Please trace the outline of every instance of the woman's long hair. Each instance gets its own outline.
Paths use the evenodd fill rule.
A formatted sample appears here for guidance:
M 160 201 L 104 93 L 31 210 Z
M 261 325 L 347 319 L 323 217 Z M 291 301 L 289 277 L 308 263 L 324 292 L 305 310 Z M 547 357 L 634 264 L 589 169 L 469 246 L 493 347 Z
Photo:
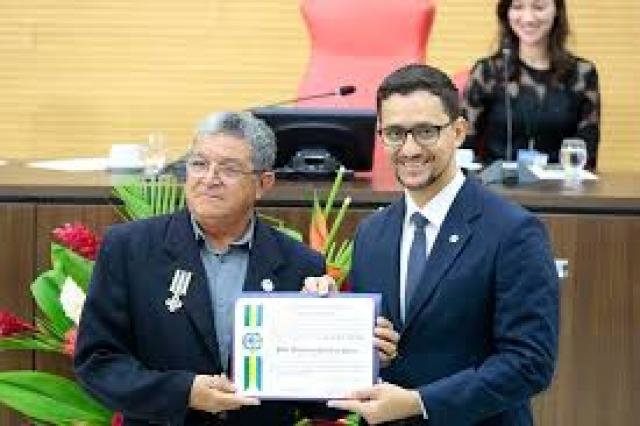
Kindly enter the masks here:
M 554 0 L 556 12 L 553 24 L 549 34 L 549 43 L 548 47 L 550 62 L 550 68 L 554 82 L 558 82 L 563 80 L 571 69 L 573 64 L 573 57 L 566 48 L 566 44 L 569 33 L 569 26 L 566 7 L 565 0 Z M 519 39 L 513 31 L 509 23 L 508 12 L 514 0 L 499 0 L 496 8 L 496 12 L 499 24 L 499 51 L 495 53 L 497 57 L 502 57 L 502 49 L 508 48 L 514 53 L 511 55 L 510 78 L 515 80 L 519 79 L 520 67 L 515 66 L 519 56 Z

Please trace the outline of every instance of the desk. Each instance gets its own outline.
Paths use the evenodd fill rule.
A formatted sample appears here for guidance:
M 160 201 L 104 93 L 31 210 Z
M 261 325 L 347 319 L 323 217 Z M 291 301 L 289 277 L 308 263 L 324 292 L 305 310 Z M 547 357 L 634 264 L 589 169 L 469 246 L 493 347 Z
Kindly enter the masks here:
M 560 183 L 547 182 L 521 187 L 493 186 L 494 190 L 536 212 L 548 227 L 556 258 L 568 259 L 570 276 L 562 282 L 560 353 L 556 375 L 551 389 L 534 400 L 536 424 L 566 426 L 633 425 L 640 416 L 640 254 L 640 175 L 604 175 L 600 181 L 587 183 L 579 190 L 565 190 Z M 100 232 L 118 219 L 111 205 L 110 186 L 114 177 L 104 173 L 69 173 L 28 169 L 12 164 L 0 167 L 0 301 L 0 309 L 8 308 L 27 317 L 33 316 L 33 305 L 28 294 L 28 286 L 37 274 L 48 268 L 50 230 L 65 222 L 80 221 Z M 279 182 L 276 187 L 260 204 L 260 211 L 282 218 L 304 230 L 308 226 L 309 210 L 314 189 L 328 190 L 328 185 L 316 182 Z M 379 207 L 400 196 L 399 188 L 392 184 L 372 186 L 368 181 L 346 182 L 342 190 L 354 199 L 344 227 L 345 234 L 351 234 L 360 218 Z M 55 355 L 6 353 L 0 355 L 0 369 L 35 368 L 69 374 L 69 362 Z M 4 412 L 0 416 L 0 425 L 18 424 L 13 416 Z

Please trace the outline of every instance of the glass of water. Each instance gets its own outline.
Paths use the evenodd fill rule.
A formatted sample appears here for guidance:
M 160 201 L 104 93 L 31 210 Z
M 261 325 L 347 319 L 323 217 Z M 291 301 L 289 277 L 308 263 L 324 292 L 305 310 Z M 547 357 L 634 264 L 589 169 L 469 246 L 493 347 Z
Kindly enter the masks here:
M 579 184 L 581 180 L 581 173 L 585 166 L 587 161 L 587 153 L 585 141 L 578 138 L 568 138 L 563 140 L 560 152 L 560 162 L 564 170 L 566 181 L 570 184 Z
M 148 176 L 157 176 L 165 165 L 167 154 L 166 142 L 164 134 L 159 132 L 154 132 L 149 134 L 147 143 L 144 149 L 144 173 Z

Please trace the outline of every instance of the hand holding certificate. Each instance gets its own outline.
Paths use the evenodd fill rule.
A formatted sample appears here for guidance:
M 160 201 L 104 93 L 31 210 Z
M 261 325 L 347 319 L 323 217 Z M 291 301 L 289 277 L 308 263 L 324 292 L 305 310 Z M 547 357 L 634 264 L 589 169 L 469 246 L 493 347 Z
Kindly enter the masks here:
M 378 360 L 374 345 L 374 326 L 380 295 L 346 294 L 322 298 L 299 294 L 271 294 L 259 293 L 246 295 L 236 302 L 234 329 L 234 380 L 239 394 L 267 399 L 326 399 L 343 397 L 353 390 L 373 385 L 378 372 Z

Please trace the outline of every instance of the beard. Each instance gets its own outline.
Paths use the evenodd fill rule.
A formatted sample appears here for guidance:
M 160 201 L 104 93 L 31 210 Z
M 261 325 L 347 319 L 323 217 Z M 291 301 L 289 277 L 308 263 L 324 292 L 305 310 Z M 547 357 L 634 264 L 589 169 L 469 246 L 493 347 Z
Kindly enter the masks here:
M 432 186 L 436 186 L 444 177 L 448 170 L 452 168 L 453 155 L 450 156 L 444 164 L 437 162 L 435 156 L 430 154 L 421 154 L 421 155 L 410 157 L 402 157 L 394 159 L 394 172 L 397 180 L 405 188 L 411 191 L 418 191 L 423 190 Z M 424 175 L 419 180 L 413 177 L 403 176 L 401 169 L 405 162 L 415 163 L 417 168 L 418 163 L 424 170 Z M 441 166 L 437 167 L 439 163 Z

